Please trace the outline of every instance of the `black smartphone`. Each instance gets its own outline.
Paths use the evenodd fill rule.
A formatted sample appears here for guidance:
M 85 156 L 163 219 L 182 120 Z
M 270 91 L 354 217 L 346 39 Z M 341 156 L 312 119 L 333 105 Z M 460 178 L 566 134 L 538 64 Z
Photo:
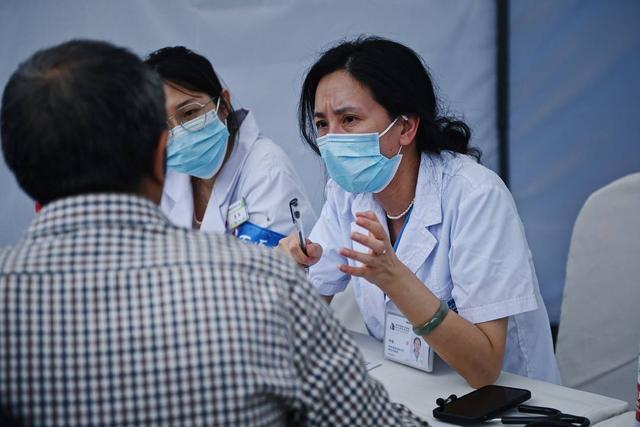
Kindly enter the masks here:
M 531 398 L 531 392 L 528 390 L 497 385 L 487 385 L 460 397 L 433 410 L 433 416 L 436 418 L 446 422 L 462 425 L 480 423 L 494 418 L 500 415 L 507 410 L 515 407 Z

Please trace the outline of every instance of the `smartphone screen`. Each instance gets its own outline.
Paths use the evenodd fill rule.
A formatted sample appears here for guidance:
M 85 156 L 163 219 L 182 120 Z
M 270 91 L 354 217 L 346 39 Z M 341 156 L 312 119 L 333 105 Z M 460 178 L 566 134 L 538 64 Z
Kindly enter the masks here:
M 522 403 L 530 398 L 531 394 L 529 390 L 508 387 L 496 385 L 488 385 L 474 391 L 463 396 L 452 402 L 434 410 L 434 417 L 443 419 L 476 421 L 489 419 L 501 413 Z

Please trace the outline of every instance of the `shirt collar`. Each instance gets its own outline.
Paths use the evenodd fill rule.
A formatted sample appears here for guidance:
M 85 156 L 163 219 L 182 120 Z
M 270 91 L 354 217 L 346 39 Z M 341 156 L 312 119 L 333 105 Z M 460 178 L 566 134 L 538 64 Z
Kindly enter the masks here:
M 156 205 L 150 200 L 140 196 L 122 193 L 101 193 L 99 194 L 89 194 L 67 197 L 47 204 L 36 216 L 26 233 L 26 238 L 34 238 L 67 233 L 98 226 L 145 226 L 153 228 L 163 228 L 170 224 Z

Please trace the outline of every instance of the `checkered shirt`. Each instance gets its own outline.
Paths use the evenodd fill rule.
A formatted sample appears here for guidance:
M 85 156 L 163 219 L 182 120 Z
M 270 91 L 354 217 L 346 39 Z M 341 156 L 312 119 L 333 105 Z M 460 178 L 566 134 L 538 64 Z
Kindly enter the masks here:
M 309 425 L 344 426 L 373 425 L 426 425 L 401 405 L 390 402 L 384 388 L 367 374 L 357 346 L 309 285 L 302 271 L 275 251 L 242 243 L 229 236 L 207 234 L 174 227 L 150 201 L 130 195 L 103 194 L 72 197 L 49 204 L 40 212 L 22 239 L 13 247 L 0 249 L 0 406 L 25 425 L 70 426 L 108 425 L 245 426 Z

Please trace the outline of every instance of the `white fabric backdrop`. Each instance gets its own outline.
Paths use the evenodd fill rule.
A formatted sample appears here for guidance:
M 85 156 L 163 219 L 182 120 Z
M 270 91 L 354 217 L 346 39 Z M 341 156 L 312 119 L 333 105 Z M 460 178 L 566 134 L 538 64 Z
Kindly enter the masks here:
M 578 213 L 588 196 L 597 189 L 620 177 L 640 170 L 640 118 L 640 30 L 640 2 L 636 0 L 581 1 L 575 0 L 544 0 L 540 1 L 516 0 L 511 2 L 510 75 L 511 96 L 510 109 L 510 167 L 511 187 L 524 223 L 535 263 L 541 288 L 552 322 L 558 323 L 571 232 Z
M 474 143 L 485 151 L 484 163 L 491 167 L 497 166 L 495 114 L 495 11 L 493 2 L 403 0 L 390 2 L 383 0 L 325 0 L 319 1 L 269 0 L 215 0 L 133 0 L 87 1 L 3 0 L 0 4 L 0 81 L 2 88 L 18 64 L 36 50 L 71 38 L 86 37 L 103 39 L 129 47 L 141 56 L 166 45 L 183 44 L 207 56 L 232 92 L 234 105 L 253 109 L 263 132 L 285 148 L 294 162 L 318 214 L 322 205 L 325 176 L 319 159 L 300 143 L 295 116 L 302 76 L 320 51 L 340 39 L 364 33 L 381 35 L 405 43 L 422 55 L 429 66 L 449 109 L 464 116 L 474 131 Z M 17 239 L 33 217 L 33 205 L 17 186 L 5 163 L 0 161 L 0 245 L 9 244 Z

